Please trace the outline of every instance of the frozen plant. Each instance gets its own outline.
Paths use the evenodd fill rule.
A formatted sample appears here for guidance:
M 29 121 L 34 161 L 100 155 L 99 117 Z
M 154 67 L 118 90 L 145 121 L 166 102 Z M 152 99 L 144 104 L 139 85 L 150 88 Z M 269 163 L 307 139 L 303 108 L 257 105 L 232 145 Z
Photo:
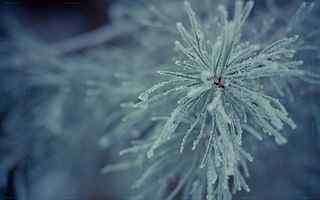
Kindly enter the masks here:
M 231 194 L 241 190 L 250 191 L 243 175 L 248 176 L 247 161 L 253 161 L 252 157 L 243 147 L 242 143 L 244 135 L 251 134 L 260 140 L 264 139 L 262 133 L 274 136 L 276 144 L 284 144 L 288 142 L 281 132 L 285 126 L 295 129 L 296 125 L 290 117 L 286 109 L 278 99 L 268 94 L 264 87 L 274 80 L 305 76 L 305 72 L 299 68 L 304 62 L 295 59 L 294 43 L 299 39 L 298 35 L 283 38 L 268 44 L 257 44 L 247 41 L 242 41 L 241 34 L 246 21 L 254 5 L 253 1 L 236 1 L 233 16 L 231 20 L 226 8 L 221 4 L 218 8 L 220 15 L 208 23 L 201 24 L 189 3 L 185 1 L 185 6 L 190 22 L 190 30 L 181 23 L 177 23 L 177 29 L 182 40 L 174 42 L 179 56 L 175 56 L 175 63 L 167 70 L 159 71 L 162 81 L 139 95 L 139 102 L 133 105 L 133 117 L 126 121 L 143 119 L 143 123 L 147 123 L 145 115 L 155 119 L 164 119 L 162 123 L 156 124 L 147 137 L 122 153 L 135 153 L 138 157 L 132 162 L 126 162 L 113 166 L 108 166 L 103 170 L 107 172 L 127 168 L 131 165 L 144 167 L 145 171 L 135 185 L 142 190 L 141 195 L 137 199 L 147 199 L 149 194 L 155 199 L 154 192 L 158 186 L 142 185 L 157 180 L 163 190 L 170 194 L 160 194 L 156 197 L 161 200 L 165 196 L 170 200 L 182 192 L 185 200 L 189 195 L 195 200 L 199 200 L 205 197 L 209 200 L 214 199 L 222 200 L 231 199 Z M 166 181 L 172 177 L 176 177 L 174 189 L 168 190 L 162 188 Z M 169 117 L 164 115 L 169 111 Z

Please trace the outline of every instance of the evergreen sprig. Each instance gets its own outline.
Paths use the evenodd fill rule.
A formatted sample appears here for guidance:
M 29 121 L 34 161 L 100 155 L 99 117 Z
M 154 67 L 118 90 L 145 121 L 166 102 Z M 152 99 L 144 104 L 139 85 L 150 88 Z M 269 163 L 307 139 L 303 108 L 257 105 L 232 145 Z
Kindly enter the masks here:
M 164 122 L 157 123 L 147 138 L 137 143 L 132 147 L 124 151 L 138 156 L 132 162 L 131 166 L 142 166 L 145 170 L 142 176 L 135 184 L 135 188 L 147 187 L 140 193 L 139 199 L 145 199 L 150 195 L 154 198 L 155 191 L 159 191 L 158 199 L 172 199 L 182 191 L 182 196 L 190 196 L 195 200 L 201 200 L 205 195 L 208 200 L 215 199 L 222 200 L 231 199 L 231 193 L 242 190 L 250 191 L 245 179 L 248 175 L 247 161 L 253 161 L 252 156 L 242 148 L 243 134 L 251 134 L 261 141 L 263 137 L 261 133 L 274 136 L 277 143 L 282 144 L 287 142 L 281 131 L 286 125 L 293 129 L 297 126 L 290 117 L 286 109 L 277 98 L 271 96 L 264 90 L 263 85 L 272 83 L 275 79 L 300 76 L 304 76 L 304 71 L 298 68 L 303 62 L 294 59 L 295 51 L 292 46 L 298 40 L 298 36 L 289 37 L 278 40 L 268 45 L 261 45 L 242 40 L 241 33 L 247 19 L 254 5 L 253 1 L 236 1 L 233 18 L 229 20 L 227 9 L 223 6 L 218 7 L 220 14 L 213 21 L 217 31 L 213 34 L 210 25 L 200 23 L 189 2 L 184 3 L 190 22 L 190 31 L 181 23 L 177 23 L 177 29 L 182 41 L 176 41 L 175 44 L 178 55 L 171 70 L 158 71 L 164 80 L 139 95 L 139 102 L 133 105 L 135 110 L 132 115 L 134 123 L 142 119 L 144 124 L 149 117 L 160 119 Z M 171 177 L 176 177 L 176 184 L 174 189 L 169 191 L 158 190 L 157 186 L 146 184 L 152 180 L 164 186 Z M 130 161 L 116 166 L 108 166 L 104 172 L 130 167 Z M 162 114 L 168 111 L 172 113 L 167 117 L 163 117 Z
M 170 94 L 177 97 L 176 105 L 158 137 L 148 152 L 148 157 L 152 157 L 158 146 L 167 140 L 173 135 L 184 119 L 188 119 L 190 126 L 183 138 L 180 151 L 184 151 L 186 140 L 193 134 L 198 135 L 192 144 L 192 149 L 196 148 L 201 139 L 208 138 L 208 153 L 213 149 L 216 153 L 218 146 L 212 145 L 212 142 L 222 139 L 227 142 L 226 146 L 234 149 L 233 141 L 237 139 L 240 143 L 243 130 L 257 135 L 260 130 L 274 136 L 277 143 L 282 144 L 287 142 L 280 132 L 285 124 L 295 129 L 295 124 L 290 118 L 286 110 L 279 100 L 266 94 L 263 89 L 263 83 L 269 78 L 285 76 L 299 76 L 305 73 L 297 68 L 303 62 L 292 60 L 295 53 L 290 47 L 298 38 L 297 36 L 281 39 L 265 47 L 241 41 L 241 30 L 253 6 L 253 2 L 250 1 L 244 5 L 241 1 L 237 1 L 233 20 L 228 21 L 226 10 L 221 5 L 220 9 L 222 14 L 220 23 L 223 23 L 223 29 L 216 41 L 207 40 L 206 33 L 203 29 L 189 3 L 184 3 L 191 23 L 191 32 L 187 30 L 181 23 L 177 23 L 177 27 L 183 42 L 176 41 L 176 48 L 182 55 L 175 63 L 175 71 L 158 71 L 162 75 L 169 78 L 165 81 L 157 84 L 139 96 L 140 102 L 135 106 L 140 107 L 147 107 L 157 101 L 162 101 L 161 105 L 166 104 L 166 96 Z M 234 154 L 232 149 L 228 154 Z

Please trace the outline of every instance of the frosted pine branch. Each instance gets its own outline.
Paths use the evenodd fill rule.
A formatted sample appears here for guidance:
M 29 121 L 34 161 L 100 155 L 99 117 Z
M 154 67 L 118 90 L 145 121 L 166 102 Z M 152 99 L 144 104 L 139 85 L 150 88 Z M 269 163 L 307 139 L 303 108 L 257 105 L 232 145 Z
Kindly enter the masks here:
M 264 84 L 269 84 L 278 79 L 285 79 L 289 77 L 301 77 L 306 73 L 298 67 L 304 63 L 294 59 L 295 51 L 292 46 L 300 38 L 296 36 L 281 39 L 267 45 L 254 44 L 248 41 L 242 41 L 241 33 L 247 19 L 254 5 L 253 1 L 246 2 L 236 1 L 235 10 L 232 20 L 228 20 L 227 8 L 219 6 L 220 15 L 216 25 L 218 34 L 212 34 L 205 24 L 200 23 L 198 18 L 188 2 L 184 3 L 190 23 L 189 28 L 181 22 L 177 23 L 177 30 L 181 39 L 175 45 L 178 55 L 170 69 L 158 72 L 164 81 L 157 84 L 139 95 L 139 102 L 133 106 L 137 112 L 146 112 L 145 116 L 161 114 L 166 111 L 170 113 L 167 119 L 162 123 L 158 123 L 146 141 L 134 147 L 135 153 L 146 170 L 135 186 L 140 189 L 149 180 L 157 180 L 163 184 L 172 176 L 177 176 L 178 183 L 175 189 L 169 193 L 167 199 L 173 199 L 181 189 L 183 196 L 191 195 L 193 200 L 199 200 L 205 197 L 209 200 L 227 200 L 232 198 L 231 194 L 241 190 L 251 191 L 244 178 L 249 176 L 247 162 L 252 162 L 253 158 L 242 146 L 243 134 L 250 134 L 262 141 L 264 134 L 273 136 L 277 144 L 284 144 L 288 141 L 281 133 L 285 126 L 295 129 L 296 125 L 289 115 L 286 109 L 277 98 L 270 96 L 264 89 Z M 146 189 L 142 191 L 140 198 L 144 199 L 158 189 L 150 185 L 150 190 Z M 160 193 L 158 199 L 163 199 Z
M 184 3 L 191 23 L 191 32 L 187 30 L 181 23 L 177 23 L 177 28 L 183 41 L 176 41 L 176 49 L 182 56 L 176 63 L 174 71 L 159 71 L 160 74 L 166 76 L 169 80 L 158 84 L 140 95 L 141 104 L 149 105 L 157 101 L 166 102 L 166 93 L 170 92 L 179 91 L 184 94 L 177 99 L 177 106 L 164 126 L 158 138 L 148 153 L 151 158 L 157 147 L 163 142 L 169 139 L 181 123 L 181 119 L 195 115 L 190 128 L 206 126 L 210 120 L 214 126 L 210 132 L 214 133 L 215 140 L 226 135 L 240 137 L 243 132 L 243 125 L 249 126 L 250 123 L 257 129 L 274 136 L 277 142 L 281 144 L 286 142 L 280 132 L 285 124 L 295 129 L 295 124 L 290 118 L 284 106 L 276 99 L 268 95 L 263 91 L 262 80 L 278 77 L 289 76 L 300 76 L 305 73 L 297 68 L 303 62 L 291 60 L 296 52 L 289 47 L 298 39 L 298 36 L 279 40 L 265 47 L 240 41 L 242 27 L 253 6 L 253 2 L 243 3 L 237 1 L 235 15 L 232 21 L 223 20 L 224 28 L 219 37 L 214 41 L 207 40 L 206 34 L 188 3 Z M 197 130 L 192 132 L 197 135 Z M 200 136 L 203 131 L 199 131 Z

